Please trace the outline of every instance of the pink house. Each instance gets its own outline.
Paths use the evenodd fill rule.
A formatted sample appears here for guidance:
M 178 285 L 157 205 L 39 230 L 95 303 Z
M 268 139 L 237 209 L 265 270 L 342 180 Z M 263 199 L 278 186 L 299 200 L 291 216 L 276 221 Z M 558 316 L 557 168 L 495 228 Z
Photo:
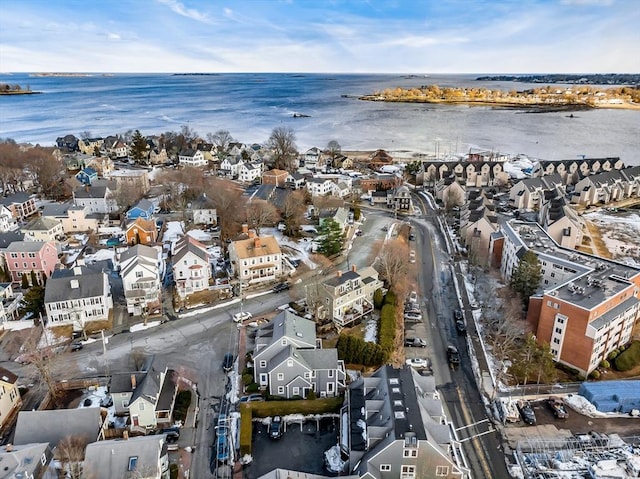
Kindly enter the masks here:
M 45 274 L 48 279 L 59 263 L 57 250 L 54 242 L 28 241 L 17 241 L 11 243 L 6 249 L 4 253 L 7 267 L 13 282 L 20 282 L 24 273 L 31 283 L 31 272 L 33 271 L 40 282 Z

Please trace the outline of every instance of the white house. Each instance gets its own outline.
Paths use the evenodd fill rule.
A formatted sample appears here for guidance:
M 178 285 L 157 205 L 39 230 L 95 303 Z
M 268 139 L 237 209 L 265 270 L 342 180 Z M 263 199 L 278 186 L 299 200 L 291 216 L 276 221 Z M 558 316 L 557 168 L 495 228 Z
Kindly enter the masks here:
M 180 165 L 192 167 L 200 167 L 207 166 L 208 162 L 204 155 L 203 151 L 197 150 L 188 149 L 181 151 L 178 155 L 178 160 Z
M 117 201 L 115 197 L 116 185 L 101 185 L 97 186 L 93 185 L 79 188 L 74 191 L 74 202 L 76 206 L 82 207 L 86 208 L 86 212 L 90 214 L 97 213 L 106 214 L 114 212 L 118 210 Z
M 120 255 L 120 271 L 128 313 L 132 315 L 152 314 L 161 309 L 161 275 L 159 251 L 149 246 L 139 244 L 129 248 Z
M 240 167 L 245 163 L 241 155 L 232 156 L 228 155 L 220 164 L 220 170 L 221 174 L 230 178 L 237 178 L 239 175 Z
M 187 234 L 176 243 L 175 251 L 172 261 L 176 291 L 182 299 L 194 293 L 208 289 L 210 280 L 212 276 L 209 255 L 204 245 Z
M 14 218 L 12 213 L 5 205 L 0 205 L 0 232 L 6 232 L 15 228 L 16 224 L 15 218 Z
M 332 179 L 326 178 L 322 178 L 314 177 L 306 180 L 306 187 L 312 197 L 321 196 L 335 195 L 339 195 L 339 189 L 336 183 Z
M 55 326 L 67 324 L 73 325 L 75 331 L 84 331 L 88 323 L 95 322 L 108 321 L 113 304 L 107 273 L 93 271 L 85 267 L 79 266 L 68 270 L 56 270 L 46 284 L 44 302 L 49 326 Z
M 263 164 L 254 162 L 246 162 L 241 165 L 238 170 L 238 179 L 243 182 L 250 183 L 261 178 L 263 171 Z
M 217 211 L 213 202 L 203 194 L 199 199 L 195 200 L 192 204 L 191 210 L 193 215 L 193 224 L 212 225 L 217 225 Z

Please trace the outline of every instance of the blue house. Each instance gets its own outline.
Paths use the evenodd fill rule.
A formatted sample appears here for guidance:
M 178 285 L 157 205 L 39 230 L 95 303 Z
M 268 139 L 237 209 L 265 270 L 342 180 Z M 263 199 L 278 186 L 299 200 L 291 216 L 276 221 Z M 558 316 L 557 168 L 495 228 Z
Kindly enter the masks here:
M 135 220 L 139 218 L 150 220 L 153 215 L 155 206 L 152 202 L 148 200 L 143 198 L 135 205 L 131 209 L 127 211 L 127 220 Z
M 76 179 L 84 185 L 91 185 L 93 181 L 97 180 L 98 176 L 97 171 L 90 167 L 86 167 L 76 174 Z

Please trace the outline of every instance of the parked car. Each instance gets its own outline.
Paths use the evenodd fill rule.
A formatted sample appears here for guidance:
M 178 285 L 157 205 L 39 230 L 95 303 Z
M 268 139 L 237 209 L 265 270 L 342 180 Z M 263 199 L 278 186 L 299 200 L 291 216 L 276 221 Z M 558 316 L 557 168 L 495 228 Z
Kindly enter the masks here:
M 422 320 L 422 313 L 419 311 L 409 311 L 404 313 L 404 320 L 406 321 L 413 322 L 417 322 Z
M 462 320 L 464 319 L 462 311 L 458 309 L 455 309 L 453 313 L 454 320 L 459 321 L 457 320 Z
M 228 372 L 232 370 L 233 369 L 234 357 L 232 353 L 226 353 L 223 359 L 222 366 L 223 371 Z
M 520 400 L 517 404 L 520 414 L 524 422 L 529 425 L 536 425 L 536 417 L 533 409 L 529 401 Z
M 266 399 L 260 394 L 249 394 L 251 395 L 242 396 L 239 401 L 240 403 L 247 402 L 262 402 Z
M 416 261 L 416 254 L 414 250 L 411 250 L 409 256 L 409 262 L 411 263 L 415 263 Z
M 73 342 L 70 347 L 71 351 L 78 351 L 83 349 L 83 344 L 80 342 Z
M 568 419 L 568 413 L 564 403 L 562 399 L 558 397 L 553 396 L 548 398 L 547 403 L 556 418 L 561 419 Z
M 240 312 L 233 315 L 233 321 L 235 322 L 239 322 L 251 319 L 253 317 L 251 312 L 245 311 L 244 312 Z
M 429 367 L 429 363 L 427 359 L 423 358 L 411 358 L 406 360 L 406 364 L 414 368 L 418 369 L 427 368 Z
M 223 463 L 229 460 L 229 446 L 227 438 L 226 428 L 224 428 L 224 432 L 219 433 L 216 438 L 216 458 L 218 462 Z
M 282 422 L 282 418 L 279 416 L 275 416 L 271 422 L 269 432 L 269 437 L 273 439 L 277 439 L 281 437 L 283 433 Z
M 273 292 L 277 292 L 276 293 L 288 290 L 290 287 L 289 283 L 285 282 L 282 282 L 277 284 L 272 288 Z
M 450 344 L 447 348 L 447 358 L 450 365 L 455 366 L 459 364 L 460 364 L 461 360 L 460 355 L 458 350 L 455 346 L 451 345 Z
M 415 239 L 415 235 L 414 233 L 410 233 L 408 236 L 408 238 L 410 241 L 414 241 Z
M 408 301 L 411 303 L 417 303 L 418 301 L 418 295 L 416 291 L 411 291 Z
M 425 348 L 426 346 L 426 341 L 421 338 L 413 337 L 406 337 L 404 343 L 405 347 L 420 347 Z
M 361 236 L 363 235 L 363 231 L 358 229 L 358 230 L 355 231 L 355 235 L 357 236 Z
M 462 320 L 457 320 L 456 323 L 456 329 L 459 335 L 465 335 L 466 333 L 466 325 L 464 321 Z

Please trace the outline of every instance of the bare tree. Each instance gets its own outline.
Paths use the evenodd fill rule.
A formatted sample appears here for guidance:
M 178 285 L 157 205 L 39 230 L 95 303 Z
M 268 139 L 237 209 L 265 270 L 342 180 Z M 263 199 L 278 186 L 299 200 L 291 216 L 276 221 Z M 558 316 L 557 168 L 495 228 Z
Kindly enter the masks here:
M 61 375 L 57 368 L 58 364 L 56 354 L 50 345 L 41 346 L 39 343 L 41 332 L 40 328 L 33 328 L 33 330 L 25 342 L 22 348 L 23 354 L 31 368 L 34 368 L 40 379 L 40 383 L 49 395 L 52 402 L 57 405 L 63 394 L 57 382 L 57 378 Z
M 275 168 L 291 171 L 295 158 L 298 153 L 297 148 L 295 143 L 296 139 L 295 132 L 290 128 L 282 126 L 273 129 L 270 137 L 268 141 L 268 145 L 272 149 Z
M 314 317 L 318 321 L 320 308 L 323 304 L 324 292 L 324 282 L 327 280 L 328 276 L 336 273 L 336 267 L 334 263 L 323 255 L 313 255 L 311 258 L 317 267 L 313 274 L 304 284 L 300 283 L 302 289 L 301 293 L 306 299 L 307 309 Z M 322 324 L 327 321 L 319 321 Z M 324 318 L 325 320 L 331 318 Z
M 246 219 L 247 225 L 255 230 L 257 236 L 260 236 L 260 229 L 263 227 L 273 225 L 280 219 L 279 214 L 276 208 L 269 202 L 262 200 L 251 200 L 246 209 Z
M 375 266 L 378 271 L 387 284 L 392 286 L 404 281 L 409 270 L 409 264 L 408 260 L 409 254 L 409 250 L 408 246 L 404 240 L 398 238 L 387 242 L 383 247 L 376 261 Z
M 133 205 L 136 201 L 142 197 L 142 189 L 138 186 L 131 184 L 119 184 L 119 185 L 115 193 L 115 198 L 119 208 L 123 211 Z
M 211 178 L 206 188 L 207 197 L 213 201 L 219 214 L 219 222 L 222 240 L 230 239 L 236 236 L 240 229 L 242 222 L 246 216 L 245 209 L 246 205 L 245 200 L 242 195 L 243 191 L 237 184 L 231 181 L 218 178 Z
M 48 148 L 35 147 L 26 152 L 25 163 L 29 165 L 29 169 L 33 172 L 36 181 L 40 186 L 45 196 L 60 196 L 63 191 L 61 188 L 63 181 L 62 173 L 63 169 L 62 162 L 52 154 L 52 150 Z
M 335 196 L 318 196 L 314 197 L 312 201 L 315 208 L 319 210 L 336 208 L 344 206 L 345 203 L 343 199 Z
M 229 131 L 225 130 L 219 130 L 212 134 L 211 133 L 207 134 L 207 141 L 212 144 L 213 144 L 216 149 L 217 154 L 219 158 L 223 158 L 228 153 L 231 143 L 235 142 Z
M 281 211 L 281 215 L 285 225 L 285 233 L 289 236 L 295 235 L 298 231 L 302 222 L 303 215 L 306 211 L 305 200 L 305 193 L 301 190 L 296 190 L 288 193 L 283 204 Z
M 464 203 L 464 196 L 461 190 L 449 187 L 443 199 L 444 207 L 446 212 L 450 212 L 454 207 L 458 206 L 462 206 Z
M 81 139 L 88 139 L 93 137 L 92 133 L 90 131 L 86 130 L 81 132 L 80 133 L 79 135 Z
M 328 142 L 328 143 L 325 149 L 324 153 L 328 155 L 330 159 L 330 165 L 333 169 L 334 165 L 336 157 L 341 156 L 342 150 L 340 144 L 336 140 L 332 140 Z
M 85 477 L 83 473 L 83 465 L 85 454 L 86 446 L 89 441 L 84 436 L 67 436 L 61 440 L 55 449 L 55 459 L 60 462 L 62 468 L 66 473 L 65 477 L 73 479 L 81 479 Z

